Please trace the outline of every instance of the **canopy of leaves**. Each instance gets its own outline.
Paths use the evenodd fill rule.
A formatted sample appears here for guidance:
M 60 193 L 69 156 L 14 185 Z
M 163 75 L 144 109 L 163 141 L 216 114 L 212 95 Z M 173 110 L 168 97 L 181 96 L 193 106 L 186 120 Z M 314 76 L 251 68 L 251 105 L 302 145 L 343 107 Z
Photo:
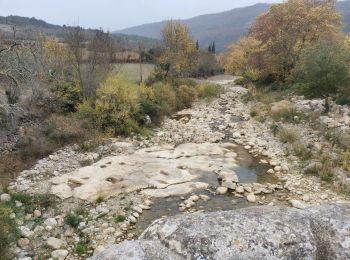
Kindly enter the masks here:
M 303 84 L 305 93 L 312 97 L 327 97 L 338 92 L 339 88 L 350 85 L 350 49 L 345 47 L 342 44 L 329 41 L 320 41 L 320 42 L 303 50 L 301 56 L 300 60 L 295 68 L 292 72 L 292 79 L 296 82 Z

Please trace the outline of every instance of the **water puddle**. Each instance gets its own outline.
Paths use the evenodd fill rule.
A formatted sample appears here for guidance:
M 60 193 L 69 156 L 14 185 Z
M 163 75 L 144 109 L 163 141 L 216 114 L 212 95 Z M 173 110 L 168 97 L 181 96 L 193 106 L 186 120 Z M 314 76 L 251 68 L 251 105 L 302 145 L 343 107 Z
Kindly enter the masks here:
M 190 213 L 182 213 L 179 209 L 179 205 L 192 194 L 201 195 L 207 195 L 210 199 L 207 201 L 199 200 L 191 210 L 208 212 L 232 210 L 251 206 L 252 204 L 247 202 L 246 198 L 239 198 L 230 193 L 223 196 L 214 195 L 215 188 L 219 186 L 218 177 L 214 172 L 200 172 L 201 177 L 195 181 L 198 181 L 208 183 L 211 187 L 207 190 L 199 190 L 187 195 L 183 197 L 172 197 L 157 199 L 153 199 L 154 204 L 150 210 L 143 213 L 133 231 L 136 235 L 140 235 L 143 231 L 157 219 L 181 214 L 192 214 Z M 236 158 L 238 166 L 232 169 L 236 172 L 240 183 L 252 183 L 256 182 L 261 183 L 277 183 L 277 178 L 272 175 L 266 174 L 268 166 L 259 163 L 260 158 L 255 158 L 250 154 L 241 146 L 236 146 L 229 149 L 237 154 L 237 158 Z

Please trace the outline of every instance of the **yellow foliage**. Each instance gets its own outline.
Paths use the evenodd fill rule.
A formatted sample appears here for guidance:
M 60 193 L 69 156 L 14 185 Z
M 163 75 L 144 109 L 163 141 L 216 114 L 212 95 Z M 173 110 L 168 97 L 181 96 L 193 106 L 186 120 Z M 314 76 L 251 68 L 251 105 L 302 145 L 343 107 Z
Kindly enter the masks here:
M 190 37 L 188 27 L 180 23 L 169 21 L 165 26 L 162 33 L 163 37 L 164 47 L 163 53 L 159 59 L 159 63 L 169 65 L 169 71 L 175 75 L 188 76 L 192 71 L 195 67 L 197 63 L 197 55 L 196 44 L 194 40 Z
M 69 59 L 69 51 L 67 47 L 64 44 L 60 43 L 58 39 L 53 37 L 50 37 L 45 40 L 43 44 L 44 58 L 47 64 L 50 68 L 55 70 L 62 71 L 65 66 L 66 66 Z
M 313 0 L 290 0 L 280 4 L 274 4 L 269 11 L 259 16 L 250 31 L 249 36 L 254 38 L 264 43 L 265 49 L 259 54 L 261 58 L 262 62 L 255 65 L 264 72 L 265 75 L 273 75 L 277 78 L 284 79 L 289 75 L 290 71 L 294 66 L 300 55 L 302 50 L 321 39 L 336 39 L 340 37 L 341 28 L 342 24 L 341 19 L 341 15 L 336 9 L 334 0 L 315 1 Z

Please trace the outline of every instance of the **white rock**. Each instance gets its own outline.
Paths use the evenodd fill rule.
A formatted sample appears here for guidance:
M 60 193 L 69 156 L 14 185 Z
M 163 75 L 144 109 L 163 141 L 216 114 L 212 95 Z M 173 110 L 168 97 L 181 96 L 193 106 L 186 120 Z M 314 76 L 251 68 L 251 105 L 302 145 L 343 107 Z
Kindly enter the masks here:
M 247 200 L 252 203 L 256 202 L 256 196 L 252 193 L 251 193 L 247 196 Z
M 235 190 L 236 192 L 241 194 L 244 193 L 244 187 L 242 186 L 238 186 Z
M 274 170 L 272 169 L 270 169 L 266 172 L 269 174 L 274 174 Z
M 142 210 L 143 211 L 141 207 L 137 206 L 133 206 L 135 207 L 132 207 L 132 210 L 136 211 L 137 213 L 142 214 Z
M 44 223 L 47 227 L 48 226 L 54 227 L 58 225 L 58 224 L 55 218 L 49 218 L 45 220 Z
M 34 210 L 33 215 L 35 216 L 33 217 L 37 217 L 35 218 L 41 217 L 42 213 L 40 210 Z
M 9 202 L 11 200 L 11 196 L 9 194 L 3 193 L 5 194 L 1 194 L 0 197 L 0 201 L 3 202 Z
M 218 187 L 216 191 L 218 193 L 216 194 L 222 195 L 226 194 L 228 190 L 228 188 L 226 187 Z
M 51 253 L 51 256 L 55 259 L 59 260 L 63 260 L 68 256 L 69 252 L 66 250 L 62 249 L 60 250 L 56 250 Z
M 51 237 L 47 239 L 47 245 L 52 248 L 54 249 L 58 249 L 61 248 L 61 247 L 63 243 L 64 242 L 60 239 L 58 239 L 54 237 Z

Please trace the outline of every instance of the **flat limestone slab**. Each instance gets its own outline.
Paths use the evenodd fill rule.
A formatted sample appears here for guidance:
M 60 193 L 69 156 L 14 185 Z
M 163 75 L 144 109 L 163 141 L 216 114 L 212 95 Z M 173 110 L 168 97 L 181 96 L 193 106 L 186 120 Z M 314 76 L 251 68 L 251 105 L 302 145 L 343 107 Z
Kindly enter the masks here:
M 209 143 L 199 144 L 187 143 L 174 148 L 169 146 L 158 146 L 145 149 L 141 149 L 131 154 L 107 157 L 90 166 L 84 167 L 70 173 L 57 177 L 51 179 L 51 193 L 63 199 L 74 197 L 84 200 L 93 201 L 101 196 L 107 198 L 122 193 L 127 193 L 139 190 L 148 189 L 144 192 L 150 196 L 156 196 L 165 197 L 174 194 L 179 194 L 182 188 L 184 192 L 188 193 L 195 189 L 208 187 L 205 183 L 201 183 L 202 174 L 209 172 L 213 174 L 218 171 L 232 171 L 236 164 L 236 154 L 227 148 L 227 144 L 211 144 Z M 176 184 L 187 184 L 182 186 L 171 186 Z

